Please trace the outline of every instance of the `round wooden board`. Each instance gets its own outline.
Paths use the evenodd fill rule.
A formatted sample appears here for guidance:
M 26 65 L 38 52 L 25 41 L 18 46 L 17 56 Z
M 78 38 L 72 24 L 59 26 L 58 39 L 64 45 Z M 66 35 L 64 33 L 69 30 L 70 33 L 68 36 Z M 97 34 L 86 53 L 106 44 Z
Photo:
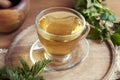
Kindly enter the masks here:
M 114 48 L 111 43 L 110 41 L 105 42 L 101 43 L 98 41 L 88 40 L 90 45 L 90 51 L 89 55 L 85 61 L 75 67 L 64 71 L 52 72 L 47 72 L 42 75 L 45 76 L 46 80 L 109 80 L 114 71 L 113 72 L 115 65 L 114 66 L 115 60 L 115 55 Z M 37 36 L 34 25 L 32 25 L 23 31 L 19 34 L 18 35 L 15 39 L 10 48 L 6 56 L 6 60 L 5 58 L 6 64 L 7 64 L 11 67 L 15 66 L 16 65 L 20 65 L 19 60 L 20 55 L 22 57 L 28 62 L 31 67 L 32 63 L 30 60 L 29 53 L 31 47 L 34 42 L 38 39 Z M 36 54 L 36 56 L 39 56 L 39 54 Z

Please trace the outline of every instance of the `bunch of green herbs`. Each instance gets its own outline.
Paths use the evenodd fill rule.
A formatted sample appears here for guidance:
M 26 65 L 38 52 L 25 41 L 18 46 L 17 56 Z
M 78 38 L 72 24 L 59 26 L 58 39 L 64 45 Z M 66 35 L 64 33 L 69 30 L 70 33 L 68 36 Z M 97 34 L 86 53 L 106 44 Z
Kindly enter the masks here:
M 111 40 L 115 46 L 116 45 L 119 46 L 120 44 L 120 22 L 118 22 L 117 23 L 116 18 L 113 12 L 102 3 L 102 0 L 76 0 L 74 8 L 84 16 L 87 22 L 91 27 L 91 29 L 89 33 L 88 37 L 92 39 L 98 39 L 102 41 L 106 41 L 107 39 L 111 39 Z
M 22 67 L 17 66 L 12 69 L 10 69 L 6 66 L 4 66 L 4 67 L 0 69 L 0 80 L 45 80 L 42 75 L 41 77 L 40 74 L 44 72 L 44 69 L 46 65 L 51 61 L 49 60 L 45 60 L 36 62 L 31 68 L 29 66 L 25 60 L 21 59 L 20 60 L 20 61 L 22 65 Z

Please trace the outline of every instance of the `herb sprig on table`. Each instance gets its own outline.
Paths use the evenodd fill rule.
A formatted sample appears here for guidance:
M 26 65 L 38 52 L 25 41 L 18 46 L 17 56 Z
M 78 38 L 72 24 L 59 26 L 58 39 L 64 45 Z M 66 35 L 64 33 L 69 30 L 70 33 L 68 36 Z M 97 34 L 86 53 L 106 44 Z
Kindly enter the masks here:
M 1 69 L 0 70 L 0 80 L 46 80 L 41 76 L 39 75 L 44 72 L 44 69 L 46 65 L 51 61 L 49 60 L 45 60 L 36 62 L 31 68 L 29 66 L 25 60 L 21 59 L 20 60 L 20 61 L 22 65 L 22 67 L 17 66 L 12 69 L 10 69 L 6 66 L 5 66 Z
M 92 39 L 101 39 L 99 40 L 104 41 L 108 39 L 111 39 L 114 45 L 120 45 L 120 22 L 116 22 L 116 18 L 112 11 L 108 8 L 102 4 L 102 0 L 76 0 L 75 6 L 74 6 L 76 10 L 80 12 L 85 17 L 86 21 L 90 24 L 91 28 L 90 32 L 89 33 L 88 37 Z

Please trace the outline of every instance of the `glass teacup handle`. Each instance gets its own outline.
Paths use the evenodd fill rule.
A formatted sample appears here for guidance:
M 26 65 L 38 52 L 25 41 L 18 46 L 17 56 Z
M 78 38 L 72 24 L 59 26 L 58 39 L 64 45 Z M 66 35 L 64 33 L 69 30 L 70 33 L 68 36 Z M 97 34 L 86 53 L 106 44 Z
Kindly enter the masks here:
M 86 28 L 83 33 L 81 39 L 82 39 L 86 38 L 90 30 L 90 26 L 87 22 L 86 24 Z

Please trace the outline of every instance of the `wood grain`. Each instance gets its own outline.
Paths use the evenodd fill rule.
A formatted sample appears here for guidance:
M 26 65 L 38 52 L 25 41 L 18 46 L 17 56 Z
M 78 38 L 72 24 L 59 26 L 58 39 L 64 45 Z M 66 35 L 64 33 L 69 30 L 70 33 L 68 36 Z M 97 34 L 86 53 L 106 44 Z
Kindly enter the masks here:
M 115 59 L 114 48 L 110 42 L 111 41 L 104 42 L 106 43 L 101 43 L 98 41 L 88 40 L 90 44 L 90 53 L 87 59 L 83 62 L 75 67 L 71 69 L 59 72 L 47 72 L 42 75 L 46 77 L 46 80 L 108 80 L 110 79 L 112 74 L 113 74 L 113 69 L 114 71 L 115 65 L 114 66 Z M 18 65 L 20 65 L 19 61 L 19 57 L 23 57 L 29 64 L 31 67 L 32 63 L 30 59 L 29 53 L 31 46 L 38 38 L 36 33 L 35 28 L 34 26 L 28 26 L 30 27 L 26 29 L 19 34 L 18 35 L 15 39 L 10 48 L 8 53 L 6 55 L 6 63 L 11 67 Z M 39 51 L 35 53 L 35 56 L 38 58 L 40 56 Z

